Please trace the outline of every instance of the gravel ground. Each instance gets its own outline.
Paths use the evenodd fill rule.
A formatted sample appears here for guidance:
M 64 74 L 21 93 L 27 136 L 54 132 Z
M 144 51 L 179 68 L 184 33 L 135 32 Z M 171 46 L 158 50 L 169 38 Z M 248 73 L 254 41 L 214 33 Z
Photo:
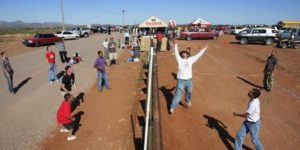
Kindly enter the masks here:
M 14 86 L 21 86 L 17 93 L 14 95 L 9 94 L 7 88 L 6 81 L 1 72 L 0 81 L 1 86 L 0 89 L 0 149 L 13 149 L 17 150 L 36 149 L 37 144 L 56 126 L 56 112 L 59 105 L 61 103 L 62 97 L 59 92 L 60 83 L 55 83 L 51 85 L 47 82 L 48 65 L 44 58 L 45 50 L 45 46 L 38 49 L 21 55 L 10 57 L 11 65 L 15 69 Z M 72 56 L 75 52 L 79 52 L 82 57 L 84 62 L 72 66 L 76 76 L 76 82 L 78 87 L 81 92 L 86 92 L 92 86 L 96 79 L 96 75 L 92 65 L 97 56 L 96 52 L 102 48 L 102 42 L 107 35 L 97 34 L 87 38 L 83 38 L 78 40 L 66 41 L 66 46 L 68 50 L 68 55 Z M 60 63 L 59 56 L 57 52 L 57 73 L 64 70 L 65 65 Z M 112 35 L 117 41 L 121 35 L 117 33 L 113 33 Z M 22 80 L 24 84 L 22 86 Z

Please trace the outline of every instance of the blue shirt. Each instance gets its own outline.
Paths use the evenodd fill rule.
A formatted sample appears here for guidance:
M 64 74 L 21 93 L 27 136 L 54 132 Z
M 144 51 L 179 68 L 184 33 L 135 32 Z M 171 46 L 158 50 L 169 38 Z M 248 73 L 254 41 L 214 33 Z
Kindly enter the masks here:
M 105 68 L 106 62 L 104 58 L 102 57 L 98 57 L 95 62 L 94 67 L 98 70 L 102 72 L 105 72 Z

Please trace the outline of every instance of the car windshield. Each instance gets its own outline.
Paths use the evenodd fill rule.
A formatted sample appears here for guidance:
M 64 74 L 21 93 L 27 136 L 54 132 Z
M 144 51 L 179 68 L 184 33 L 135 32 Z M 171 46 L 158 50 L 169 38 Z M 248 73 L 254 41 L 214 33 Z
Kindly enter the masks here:
M 246 34 L 247 34 L 251 32 L 251 30 L 249 29 L 247 29 L 242 31 L 239 33 Z
M 57 32 L 55 33 L 57 34 L 61 34 L 63 32 L 59 31 Z
M 33 37 L 38 38 L 42 37 L 42 34 L 37 34 Z
M 291 32 L 292 29 L 290 28 L 288 28 L 284 30 L 283 33 L 287 33 Z

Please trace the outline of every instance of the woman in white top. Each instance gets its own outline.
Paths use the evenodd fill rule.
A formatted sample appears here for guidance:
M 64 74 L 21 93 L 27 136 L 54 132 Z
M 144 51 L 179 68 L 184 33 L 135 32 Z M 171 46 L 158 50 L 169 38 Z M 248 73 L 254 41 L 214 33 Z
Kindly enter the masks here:
M 174 110 L 176 106 L 177 106 L 181 99 L 183 89 L 184 91 L 185 89 L 186 95 L 185 99 L 188 107 L 192 106 L 191 105 L 192 84 L 192 66 L 204 53 L 207 50 L 208 46 L 206 45 L 202 50 L 198 52 L 195 56 L 189 57 L 189 53 L 187 51 L 183 51 L 180 53 L 179 53 L 177 44 L 176 43 L 174 47 L 175 51 L 175 54 L 178 65 L 177 79 L 177 83 L 176 92 L 171 104 L 170 111 L 170 113 L 174 113 Z

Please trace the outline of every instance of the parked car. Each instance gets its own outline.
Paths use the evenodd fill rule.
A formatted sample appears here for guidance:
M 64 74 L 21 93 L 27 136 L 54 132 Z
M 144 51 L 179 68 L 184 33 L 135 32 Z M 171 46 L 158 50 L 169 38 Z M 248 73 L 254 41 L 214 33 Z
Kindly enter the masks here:
M 241 44 L 246 44 L 250 42 L 262 42 L 266 44 L 267 45 L 272 45 L 275 40 L 277 32 L 275 29 L 267 28 L 251 28 L 253 29 L 248 29 L 237 34 L 235 38 L 240 41 Z
M 42 45 L 46 45 L 55 44 L 55 42 L 59 41 L 60 39 L 59 37 L 53 34 L 41 34 L 39 33 L 37 34 L 32 37 L 27 38 L 23 40 L 23 44 L 27 46 L 34 46 L 38 47 Z
M 74 34 L 76 34 L 80 36 L 81 37 L 87 37 L 91 34 L 91 30 L 86 28 L 73 28 L 69 31 L 72 32 Z
M 278 41 L 277 46 L 282 48 L 286 48 L 291 46 L 289 42 L 291 35 L 292 34 L 294 34 L 295 38 L 295 44 L 298 45 L 300 44 L 300 28 L 288 28 L 290 29 L 286 29 L 285 31 L 278 35 L 279 37 L 278 36 Z
M 58 31 L 58 33 L 57 31 L 55 35 L 63 39 L 78 39 L 79 37 L 80 36 L 69 31 Z
M 212 39 L 216 40 L 218 37 L 219 36 L 218 32 L 212 31 L 209 31 L 205 32 L 181 32 L 179 38 L 180 39 L 192 40 L 193 39 Z
M 231 34 L 235 34 L 236 35 L 240 33 L 238 32 L 240 32 L 247 29 L 247 28 L 240 26 L 232 26 L 231 28 L 230 26 L 229 33 Z

